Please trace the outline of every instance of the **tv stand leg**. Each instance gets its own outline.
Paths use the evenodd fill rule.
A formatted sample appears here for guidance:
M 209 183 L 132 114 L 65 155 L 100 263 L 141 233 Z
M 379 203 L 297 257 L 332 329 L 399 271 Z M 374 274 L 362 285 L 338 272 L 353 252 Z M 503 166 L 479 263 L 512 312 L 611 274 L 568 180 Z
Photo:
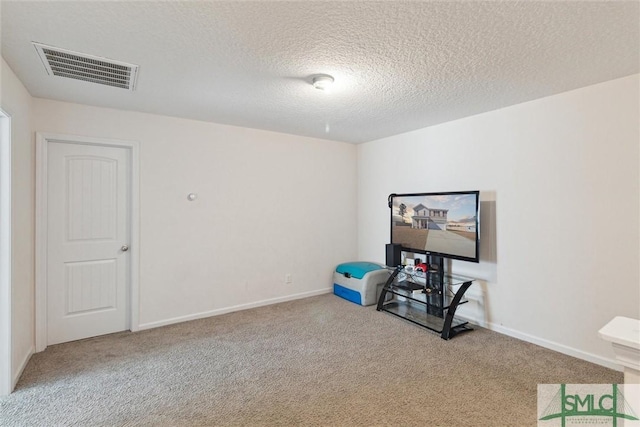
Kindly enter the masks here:
M 448 310 L 446 315 L 442 333 L 441 334 L 441 338 L 447 340 L 451 338 L 458 333 L 467 330 L 472 330 L 466 327 L 460 331 L 456 330 L 452 330 L 451 325 L 453 321 L 455 314 L 457 308 L 464 294 L 473 282 L 471 281 L 462 284 L 460 288 L 456 293 L 452 302 Z

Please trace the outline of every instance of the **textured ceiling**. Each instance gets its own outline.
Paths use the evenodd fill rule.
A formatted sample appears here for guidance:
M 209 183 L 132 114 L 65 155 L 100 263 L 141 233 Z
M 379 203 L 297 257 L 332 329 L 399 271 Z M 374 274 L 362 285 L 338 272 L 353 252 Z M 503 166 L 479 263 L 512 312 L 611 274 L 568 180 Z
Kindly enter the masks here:
M 354 2 L 205 2 L 89 1 L 61 2 L 1 1 L 2 55 L 34 97 L 174 116 L 355 143 L 385 137 L 639 72 L 639 2 Z M 47 75 L 32 45 L 33 41 L 140 65 L 137 87 L 135 92 Z M 327 95 L 309 85 L 309 75 L 323 72 L 335 76 L 335 89 Z

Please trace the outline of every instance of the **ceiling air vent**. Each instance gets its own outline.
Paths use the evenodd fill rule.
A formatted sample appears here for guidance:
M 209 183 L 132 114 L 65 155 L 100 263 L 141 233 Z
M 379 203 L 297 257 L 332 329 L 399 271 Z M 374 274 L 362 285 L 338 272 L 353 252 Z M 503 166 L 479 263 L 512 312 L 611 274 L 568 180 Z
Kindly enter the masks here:
M 58 48 L 38 43 L 32 42 L 38 53 L 49 75 L 64 77 L 79 80 L 121 88 L 129 90 L 134 90 L 139 66 L 119 61 Z

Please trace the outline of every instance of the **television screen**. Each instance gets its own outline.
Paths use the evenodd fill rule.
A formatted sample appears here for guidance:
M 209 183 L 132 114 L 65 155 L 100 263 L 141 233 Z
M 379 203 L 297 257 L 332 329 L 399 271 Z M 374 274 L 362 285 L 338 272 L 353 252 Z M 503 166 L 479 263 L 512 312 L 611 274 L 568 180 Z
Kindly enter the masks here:
M 389 206 L 391 210 L 391 243 L 401 245 L 404 251 L 438 256 L 475 262 L 479 262 L 479 191 L 470 191 L 466 192 L 419 193 L 411 194 L 390 194 L 389 199 Z

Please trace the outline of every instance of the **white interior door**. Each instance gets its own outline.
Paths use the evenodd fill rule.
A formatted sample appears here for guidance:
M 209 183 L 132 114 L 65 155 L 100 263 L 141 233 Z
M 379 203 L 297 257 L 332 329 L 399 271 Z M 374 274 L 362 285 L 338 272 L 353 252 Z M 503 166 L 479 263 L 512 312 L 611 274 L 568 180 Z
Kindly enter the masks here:
M 127 248 L 130 243 L 131 171 L 131 151 L 125 148 L 58 141 L 49 141 L 47 153 L 47 344 L 55 344 L 129 329 L 129 285 L 130 253 Z

